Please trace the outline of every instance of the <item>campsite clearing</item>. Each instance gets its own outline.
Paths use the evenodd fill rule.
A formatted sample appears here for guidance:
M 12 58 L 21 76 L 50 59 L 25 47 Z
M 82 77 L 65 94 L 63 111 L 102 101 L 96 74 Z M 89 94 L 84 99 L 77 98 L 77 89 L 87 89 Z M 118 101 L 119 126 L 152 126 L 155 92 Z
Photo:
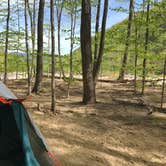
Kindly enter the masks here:
M 66 91 L 67 87 L 63 81 L 57 80 L 56 97 L 57 95 L 57 107 L 58 113 L 55 115 L 49 113 L 50 105 L 50 98 L 49 79 L 44 79 L 42 92 L 38 95 L 33 95 L 32 99 L 24 103 L 35 122 L 38 125 L 55 155 L 60 161 L 63 166 L 166 166 L 166 114 L 157 112 L 148 115 L 148 108 L 137 104 L 130 104 L 130 101 L 135 101 L 131 87 L 131 83 L 127 84 L 111 83 L 98 83 L 97 92 L 97 97 L 98 103 L 95 105 L 87 106 L 81 105 L 82 93 L 81 82 L 75 82 L 71 89 L 70 98 L 66 98 Z M 10 80 L 8 83 L 9 88 L 17 95 L 21 97 L 26 94 L 25 80 Z M 159 89 L 154 89 L 149 87 L 145 97 L 145 101 L 155 105 L 159 104 L 160 98 L 157 94 L 158 94 Z M 126 102 L 117 102 L 124 99 L 124 98 L 129 100 Z M 37 104 L 40 103 L 40 111 L 37 110 Z

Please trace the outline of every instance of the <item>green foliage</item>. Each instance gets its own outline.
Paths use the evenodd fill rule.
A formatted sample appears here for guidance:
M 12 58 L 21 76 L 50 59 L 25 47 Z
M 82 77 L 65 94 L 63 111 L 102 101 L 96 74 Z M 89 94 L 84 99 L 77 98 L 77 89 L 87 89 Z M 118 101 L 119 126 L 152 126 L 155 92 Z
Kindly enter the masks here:
M 144 57 L 148 58 L 147 59 L 147 73 L 150 75 L 158 75 L 162 74 L 163 70 L 163 66 L 164 56 L 166 53 L 166 8 L 166 1 L 164 0 L 159 3 L 153 3 L 153 7 L 150 11 L 149 34 L 149 40 L 148 51 L 146 55 L 145 54 L 144 46 L 145 42 L 146 20 L 146 12 L 142 12 L 141 10 L 135 14 L 134 19 L 132 23 L 132 32 L 131 36 L 127 69 L 127 74 L 133 74 L 134 72 L 135 41 L 138 43 L 138 64 L 137 71 L 139 76 L 143 75 L 142 74 L 142 62 Z M 105 39 L 105 43 L 103 59 L 101 67 L 101 73 L 104 74 L 117 73 L 119 70 L 121 65 L 122 57 L 124 53 L 125 44 L 127 29 L 127 25 L 128 21 L 127 19 L 115 25 L 111 28 L 107 30 Z M 14 18 L 11 22 L 11 26 L 9 34 L 9 50 L 14 50 L 25 51 L 24 38 L 24 30 L 21 26 L 19 33 L 16 27 L 18 26 L 13 22 L 18 22 Z M 9 54 L 8 65 L 8 72 L 16 71 L 17 66 L 19 71 L 26 71 L 26 61 L 25 57 L 14 55 Z M 82 74 L 81 57 L 80 48 L 74 51 L 73 60 L 73 74 Z M 4 54 L 2 53 L 4 50 L 5 38 L 6 30 L 0 32 L 0 50 L 3 50 L 0 54 L 0 72 L 3 72 Z M 44 72 L 50 72 L 51 68 L 51 59 L 49 53 L 44 53 L 43 61 L 44 63 Z M 81 2 L 80 0 L 74 5 L 74 0 L 68 1 L 64 0 L 64 7 L 68 14 L 70 14 L 71 8 L 70 10 L 71 5 L 73 6 L 77 5 L 80 6 Z M 62 56 L 62 61 L 65 73 L 69 73 L 69 57 L 69 55 Z M 0 7 L 0 22 L 3 26 L 6 19 L 7 10 Z M 56 54 L 56 72 L 60 72 L 60 68 L 59 59 Z M 121 7 L 112 10 L 119 12 L 126 12 L 126 10 Z M 75 40 L 75 45 L 79 43 L 80 38 L 75 35 L 74 42 Z M 136 26 L 138 29 L 139 36 L 136 41 L 135 30 Z M 94 50 L 94 38 L 92 38 L 92 53 Z M 62 0 L 55 1 L 58 5 L 62 5 Z M 70 33 L 70 30 L 66 29 L 61 30 L 66 33 Z M 96 0 L 93 0 L 92 6 L 96 6 Z M 20 43 L 16 43 L 18 35 L 20 39 Z M 49 24 L 45 25 L 48 30 Z M 143 8 L 142 4 L 139 9 Z M 7 3 L 4 0 L 3 3 Z M 71 38 L 65 38 L 69 40 Z
M 26 64 L 25 57 L 16 55 L 17 54 L 8 54 L 8 72 L 16 72 L 16 70 L 17 68 L 19 73 L 20 72 L 26 71 Z M 0 73 L 3 73 L 4 71 L 4 53 L 0 52 Z
M 165 18 L 160 16 L 166 16 L 166 12 L 165 12 L 163 3 L 158 3 L 153 5 L 153 7 L 150 11 L 149 34 L 149 40 L 148 51 L 146 55 L 145 54 L 144 46 L 145 42 L 146 20 L 146 12 L 139 11 L 135 15 L 135 17 L 132 23 L 132 32 L 130 42 L 129 55 L 128 59 L 127 72 L 129 74 L 134 74 L 134 67 L 135 45 L 135 39 L 136 41 L 135 32 L 135 27 L 139 28 L 139 37 L 136 42 L 138 43 L 138 66 L 137 71 L 140 76 L 142 75 L 142 66 L 143 58 L 146 57 L 147 59 L 147 71 L 148 75 L 157 75 L 162 74 L 163 70 L 163 63 L 164 59 L 163 58 L 166 51 L 166 22 Z M 128 20 L 127 19 L 115 25 L 111 28 L 107 30 L 106 34 L 105 43 L 104 53 L 102 65 L 101 67 L 102 73 L 107 74 L 114 72 L 118 72 L 121 65 L 122 57 L 124 53 L 126 35 L 127 31 L 127 24 Z M 77 60 L 78 66 L 81 62 L 80 49 L 77 49 L 74 54 L 74 64 Z M 93 47 L 92 45 L 92 52 L 95 43 L 92 38 Z M 80 73 L 82 68 L 77 68 L 80 69 Z M 120 10 L 119 8 L 115 10 Z

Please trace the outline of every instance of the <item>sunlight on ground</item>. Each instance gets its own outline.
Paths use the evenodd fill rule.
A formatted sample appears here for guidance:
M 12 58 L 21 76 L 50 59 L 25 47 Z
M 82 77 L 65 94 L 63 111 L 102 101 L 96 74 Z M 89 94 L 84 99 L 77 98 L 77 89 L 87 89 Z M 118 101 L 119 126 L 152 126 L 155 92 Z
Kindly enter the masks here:
M 49 94 L 46 89 L 38 96 L 34 95 L 30 101 L 25 102 L 25 105 L 28 109 L 34 120 L 37 124 L 45 137 L 47 142 L 57 158 L 59 159 L 62 165 L 67 166 L 166 166 L 166 127 L 166 114 L 155 112 L 151 115 L 147 115 L 147 108 L 132 104 L 118 103 L 118 101 L 112 99 L 112 98 L 133 100 L 133 96 L 129 86 L 107 83 L 98 86 L 97 91 L 98 103 L 94 106 L 85 106 L 80 103 L 81 99 L 81 86 L 78 82 L 77 86 L 74 85 L 71 90 L 71 95 L 69 99 L 64 97 L 64 89 L 66 88 L 63 82 L 58 81 L 57 92 L 58 99 L 57 102 L 57 108 L 59 112 L 56 116 L 48 113 L 50 107 L 49 98 Z M 25 91 L 25 85 L 22 83 L 21 88 L 17 89 L 16 86 L 11 88 L 19 94 L 22 87 Z M 41 103 L 41 110 L 37 112 L 37 103 Z M 151 99 L 154 103 L 159 100 Z M 148 90 L 148 94 L 153 93 Z M 45 88 L 49 88 L 49 86 L 45 86 Z M 59 89 L 59 84 L 62 87 Z

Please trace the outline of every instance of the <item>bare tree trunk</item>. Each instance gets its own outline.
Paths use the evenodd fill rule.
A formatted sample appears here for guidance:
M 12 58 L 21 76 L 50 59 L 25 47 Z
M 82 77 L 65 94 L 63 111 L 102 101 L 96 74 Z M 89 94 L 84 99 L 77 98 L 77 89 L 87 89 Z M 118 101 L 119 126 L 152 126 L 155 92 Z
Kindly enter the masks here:
M 60 69 L 60 73 L 62 73 L 62 78 L 66 78 L 65 77 L 62 61 L 61 54 L 61 47 L 60 49 L 61 45 L 60 39 L 61 41 L 60 37 L 61 39 L 60 34 L 60 26 L 61 28 L 60 24 L 61 24 L 59 20 L 58 21 L 58 53 L 59 59 Z M 61 77 L 61 74 L 60 75 Z
M 161 97 L 161 110 L 163 107 L 164 97 L 165 85 L 166 80 L 165 82 L 166 76 L 166 54 L 165 56 L 164 65 L 163 78 L 162 90 Z
M 61 40 L 60 42 L 61 38 L 60 36 L 61 26 L 61 19 L 63 7 L 64 0 L 62 0 L 61 4 L 60 5 L 60 1 L 58 0 L 56 4 L 56 12 L 58 25 L 58 29 L 57 34 L 58 32 L 57 36 L 58 34 L 58 54 L 59 58 L 60 70 L 60 76 L 61 78 L 61 74 L 62 72 L 62 77 L 65 78 L 65 75 L 62 62 L 61 53 Z
M 6 22 L 6 34 L 5 47 L 5 51 L 4 66 L 4 83 L 6 83 L 7 79 L 7 67 L 8 53 L 8 41 L 9 31 L 9 27 L 10 13 L 10 0 L 8 0 L 8 12 Z
M 44 14 L 44 10 L 45 0 L 40 0 L 39 5 L 38 21 L 38 35 L 37 48 L 38 46 L 37 53 L 37 60 L 36 73 L 35 84 L 32 91 L 33 92 L 37 93 L 39 90 L 41 86 L 42 79 L 43 73 L 43 28 Z
M 51 55 L 51 14 L 50 16 L 50 24 L 47 24 L 46 29 L 47 27 L 47 51 L 48 55 L 52 56 Z M 47 58 L 47 77 L 49 78 L 50 77 L 51 79 L 51 62 L 48 56 Z M 50 8 L 50 13 L 51 11 L 51 6 Z M 51 2 L 51 0 L 50 0 L 50 4 Z M 55 9 L 55 4 L 54 7 Z
M 147 5 L 147 11 L 146 22 L 146 26 L 145 41 L 145 49 L 143 63 L 142 78 L 142 90 L 141 94 L 144 95 L 145 84 L 146 76 L 146 61 L 147 61 L 146 57 L 148 49 L 149 37 L 149 13 L 150 7 L 150 3 L 148 0 Z
M 50 55 L 50 37 L 51 29 L 52 28 L 48 27 L 48 52 Z
M 134 65 L 134 92 L 135 96 L 137 92 L 137 69 L 138 53 L 138 48 L 139 44 L 138 42 L 141 36 L 141 29 L 143 21 L 144 13 L 144 7 L 145 3 L 144 1 L 146 0 L 143 0 L 143 4 L 142 13 L 138 21 L 138 24 L 137 21 L 137 13 L 134 12 L 135 29 L 135 50 Z
M 51 69 L 52 73 L 51 78 L 51 111 L 54 113 L 56 109 L 55 107 L 56 103 L 55 98 L 55 34 L 54 19 L 54 5 L 53 0 L 50 0 L 50 9 L 51 7 L 50 11 L 51 21 L 50 19 L 51 25 L 51 47 L 52 45 L 51 52 L 51 65 L 52 63 Z
M 95 40 L 94 53 L 94 63 L 95 65 L 97 61 L 98 49 L 98 37 L 99 33 L 98 35 L 99 31 L 99 26 L 100 14 L 100 10 L 101 0 L 98 0 L 97 9 L 96 19 L 95 32 L 95 37 L 94 42 Z
M 102 27 L 101 34 L 100 43 L 99 52 L 98 54 L 96 63 L 94 62 L 93 74 L 94 84 L 96 87 L 96 81 L 97 83 L 100 68 L 102 60 L 104 48 L 104 42 L 105 38 L 106 24 L 107 19 L 108 7 L 108 0 L 105 0 L 104 5 L 103 17 L 102 22 Z
M 73 65 L 73 52 L 74 42 L 75 32 L 76 22 L 76 18 L 77 12 L 76 14 L 77 10 L 76 12 L 77 7 L 76 0 L 74 0 L 74 4 L 75 6 L 70 7 L 72 8 L 70 12 L 72 13 L 70 13 L 71 21 L 71 25 L 70 29 L 71 27 L 70 42 L 70 54 L 69 65 L 70 63 L 69 67 L 70 65 L 69 72 L 69 78 L 67 92 L 67 97 L 69 97 L 70 93 L 70 86 L 73 76 L 73 67 L 72 69 Z M 69 1 L 72 2 L 73 5 L 73 1 Z
M 34 3 L 33 8 L 33 20 L 32 33 L 32 37 L 33 35 L 32 40 L 32 69 L 31 74 L 32 76 L 35 75 L 35 69 L 36 71 L 35 66 L 35 61 L 34 63 L 35 55 L 35 45 L 36 41 L 35 43 L 36 39 L 36 0 L 34 0 L 34 1 L 33 5 Z
M 17 0 L 17 19 L 18 29 L 17 42 L 17 53 L 16 66 L 16 81 L 18 78 L 18 73 L 19 59 L 19 51 L 20 37 L 20 12 L 19 5 L 19 1 Z
M 51 49 L 50 51 L 51 45 L 50 40 L 51 42 L 50 38 L 51 40 L 51 28 L 49 25 L 48 30 L 48 44 L 47 42 L 48 46 L 48 54 L 52 55 L 51 54 Z M 50 76 L 51 71 L 49 70 L 51 70 L 51 66 L 50 68 L 51 64 L 52 63 L 48 62 L 47 75 L 48 79 Z M 50 12 L 51 12 L 51 11 L 50 10 Z M 55 27 L 54 26 L 54 28 L 55 28 Z M 55 64 L 55 66 L 56 66 L 56 65 Z
M 82 4 L 81 21 L 81 30 L 80 34 L 81 40 L 81 47 L 82 63 L 83 81 L 83 103 L 86 104 L 94 104 L 96 101 L 95 90 L 93 78 L 93 68 L 92 61 L 91 42 L 91 4 L 90 0 L 82 0 Z
M 119 75 L 118 80 L 120 81 L 124 80 L 124 77 L 126 68 L 128 55 L 128 51 L 130 43 L 129 39 L 130 41 L 131 31 L 132 24 L 133 12 L 133 5 L 134 1 L 133 3 L 134 0 L 130 0 L 129 11 L 128 27 L 127 31 L 126 42 L 125 47 L 124 54 L 122 62 L 122 64 Z
M 29 51 L 28 36 L 28 29 L 27 14 L 27 0 L 25 0 L 24 12 L 25 22 L 25 41 L 26 47 L 27 61 L 27 72 L 28 78 L 27 76 L 28 88 L 28 95 L 30 95 L 31 91 L 31 83 L 30 70 L 29 55 Z
M 34 64 L 35 50 L 35 41 L 36 29 L 35 31 L 36 27 L 36 0 L 33 0 L 33 12 L 32 12 L 30 7 L 29 0 L 27 0 L 28 14 L 29 12 L 30 19 L 31 31 L 31 35 L 32 49 L 32 58 L 31 65 L 31 69 L 30 74 L 32 79 L 33 77 L 35 68 L 34 70 Z
M 137 88 L 137 68 L 138 54 L 138 28 L 136 24 L 135 31 L 135 49 L 134 64 L 134 93 L 136 96 Z

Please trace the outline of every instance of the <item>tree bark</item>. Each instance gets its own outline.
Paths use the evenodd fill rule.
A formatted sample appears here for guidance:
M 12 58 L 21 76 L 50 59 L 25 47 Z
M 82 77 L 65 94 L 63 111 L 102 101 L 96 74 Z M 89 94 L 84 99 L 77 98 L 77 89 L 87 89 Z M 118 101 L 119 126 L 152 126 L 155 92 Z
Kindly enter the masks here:
M 96 19 L 95 32 L 95 36 L 94 43 L 95 41 L 94 52 L 94 65 L 97 61 L 98 49 L 98 37 L 99 33 L 98 35 L 99 31 L 99 26 L 100 14 L 100 10 L 101 0 L 98 0 L 97 9 Z
M 138 37 L 138 28 L 136 24 L 135 31 L 135 49 L 134 64 L 134 93 L 136 96 L 137 90 L 137 68 L 138 54 L 138 41 L 137 43 Z
M 61 53 L 61 39 L 60 35 L 61 27 L 61 19 L 63 7 L 64 0 L 62 0 L 61 4 L 60 5 L 60 1 L 58 0 L 56 4 L 56 11 L 57 17 L 58 29 L 57 33 L 58 37 L 58 54 L 59 58 L 60 70 L 60 77 L 62 72 L 62 77 L 65 78 L 65 75 L 62 62 Z
M 25 22 L 25 41 L 26 47 L 27 61 L 27 72 L 28 78 L 27 76 L 28 88 L 28 95 L 30 95 L 31 91 L 31 83 L 30 70 L 29 55 L 29 51 L 28 36 L 28 29 L 27 14 L 27 0 L 25 0 L 24 12 Z
M 30 71 L 31 75 L 31 77 L 32 79 L 35 72 L 33 71 L 35 70 L 34 67 L 35 65 L 34 64 L 35 50 L 35 41 L 36 35 L 35 37 L 36 33 L 36 0 L 33 0 L 33 11 L 32 13 L 30 8 L 29 1 L 29 0 L 27 0 L 27 2 L 28 12 L 30 17 L 31 31 L 31 35 L 32 49 L 32 54 L 31 69 L 31 73 Z
M 7 79 L 7 71 L 8 65 L 7 67 L 8 53 L 8 41 L 9 31 L 9 27 L 10 13 L 10 0 L 8 0 L 8 12 L 6 22 L 6 34 L 5 47 L 5 51 L 4 66 L 4 83 L 6 83 Z
M 93 76 L 95 87 L 96 85 L 96 81 L 97 83 L 100 68 L 102 60 L 104 48 L 105 32 L 106 28 L 106 24 L 108 9 L 108 0 L 105 0 L 104 7 L 103 15 L 102 24 L 102 28 L 101 33 L 100 44 L 99 51 L 96 61 L 97 59 L 96 64 L 94 60 Z
M 71 6 L 70 17 L 71 21 L 70 30 L 71 30 L 70 37 L 70 51 L 69 66 L 69 77 L 68 86 L 67 93 L 67 97 L 69 97 L 70 93 L 70 86 L 73 76 L 73 51 L 74 43 L 75 31 L 76 23 L 77 7 L 76 0 L 72 1 L 74 0 L 69 1 L 71 2 Z
M 142 90 L 141 94 L 144 95 L 145 84 L 146 76 L 146 65 L 147 61 L 146 63 L 147 59 L 146 57 L 148 49 L 149 37 L 149 17 L 150 7 L 150 3 L 148 0 L 147 5 L 147 10 L 146 14 L 147 12 L 146 21 L 146 26 L 145 41 L 145 49 L 143 63 L 142 78 Z
M 81 47 L 82 64 L 83 82 L 83 103 L 86 104 L 94 104 L 96 101 L 95 90 L 93 78 L 92 60 L 91 43 L 91 4 L 90 0 L 82 0 L 82 4 L 81 21 L 80 37 Z
M 138 24 L 137 21 L 137 16 L 138 18 L 137 12 L 136 14 L 134 10 L 134 15 L 135 31 L 135 49 L 134 64 L 134 93 L 136 96 L 137 90 L 137 65 L 139 50 L 138 51 L 140 36 L 141 38 L 141 29 L 143 24 L 144 12 L 145 0 L 143 0 L 143 4 L 142 2 L 143 5 L 142 12 L 138 21 Z
M 54 18 L 54 4 L 53 0 L 50 0 L 50 13 L 51 19 L 50 17 L 51 27 L 51 48 L 52 46 L 51 51 L 51 111 L 54 113 L 56 109 L 55 107 L 56 103 L 55 98 L 55 33 Z
M 43 28 L 44 14 L 44 10 L 45 0 L 40 0 L 39 5 L 38 22 L 38 32 L 37 47 L 38 47 L 37 50 L 37 60 L 36 73 L 35 84 L 32 91 L 33 92 L 38 93 L 41 87 L 41 86 L 43 71 Z
M 161 110 L 163 107 L 164 97 L 165 85 L 166 80 L 165 82 L 166 76 L 166 56 L 165 54 L 164 65 L 163 78 L 162 90 L 161 95 Z
M 130 43 L 129 39 L 130 41 L 131 31 L 132 24 L 133 12 L 133 5 L 134 1 L 132 0 L 130 0 L 129 11 L 128 26 L 126 40 L 125 48 L 123 57 L 122 64 L 119 75 L 118 79 L 119 81 L 123 81 L 124 79 L 125 72 L 126 68 L 128 55 L 128 51 Z
M 18 73 L 19 59 L 19 51 L 20 37 L 20 13 L 19 4 L 19 0 L 17 0 L 17 22 L 18 26 L 17 24 L 18 28 L 18 32 L 17 41 L 17 53 L 16 66 L 16 81 L 18 78 Z

